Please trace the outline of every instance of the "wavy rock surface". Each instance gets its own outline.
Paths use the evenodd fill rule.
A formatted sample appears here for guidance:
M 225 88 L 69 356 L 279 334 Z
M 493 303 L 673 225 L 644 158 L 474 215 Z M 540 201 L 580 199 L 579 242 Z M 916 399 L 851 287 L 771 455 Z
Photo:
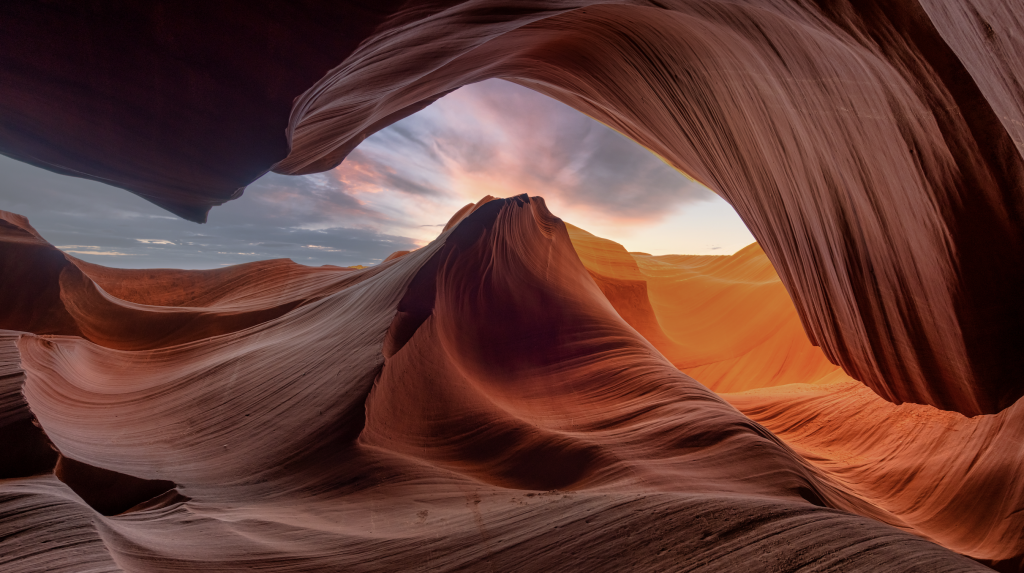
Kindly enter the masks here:
M 743 413 L 768 428 L 804 458 L 840 481 L 849 491 L 898 516 L 915 529 L 953 550 L 982 558 L 1003 571 L 1024 571 L 1024 489 L 1020 477 L 1024 468 L 1024 453 L 1020 446 L 1024 437 L 1024 401 L 996 415 L 970 418 L 926 406 L 907 404 L 896 406 L 884 401 L 839 371 L 823 384 L 789 386 L 723 396 Z
M 647 293 L 657 326 L 672 337 L 649 340 L 676 365 L 717 392 L 749 418 L 764 425 L 843 490 L 895 516 L 909 528 L 959 552 L 975 556 L 1008 572 L 1024 569 L 1024 484 L 1019 477 L 1024 467 L 1024 452 L 1018 447 L 1024 437 L 1024 401 L 998 414 L 971 418 L 921 405 L 888 403 L 828 362 L 800 331 L 796 313 L 763 251 L 755 243 L 730 256 L 653 256 L 627 252 L 621 245 L 567 225 L 579 257 L 623 318 L 649 328 L 647 313 L 636 313 L 638 292 Z M 604 286 L 603 277 L 640 284 L 629 296 Z M 708 363 L 709 357 L 724 357 L 721 361 Z
M 5 279 L 0 283 L 0 295 L 6 303 L 0 310 L 0 328 L 37 333 L 80 336 L 104 346 L 128 350 L 161 348 L 235 331 L 272 319 L 372 276 L 382 267 L 357 272 L 346 267 L 307 267 L 288 260 L 262 261 L 209 271 L 111 269 L 88 263 L 63 253 L 45 241 L 23 217 L 0 210 L 0 261 Z
M 1004 263 L 1024 258 L 1024 178 L 1022 106 L 1024 7 L 1010 0 L 980 2 L 732 0 L 550 0 L 539 2 L 422 0 L 366 4 L 305 2 L 286 11 L 221 3 L 197 13 L 185 8 L 9 5 L 0 19 L 0 64 L 7 78 L 0 90 L 0 152 L 50 169 L 117 184 L 192 220 L 202 220 L 211 206 L 227 201 L 267 169 L 292 174 L 330 170 L 366 136 L 468 83 L 497 76 L 550 95 L 627 134 L 726 198 L 735 207 L 778 270 L 811 340 L 835 363 L 889 401 L 928 404 L 970 415 L 999 412 L 1024 395 L 1021 361 L 1024 266 Z
M 144 350 L 124 350 L 75 336 L 22 334 L 16 339 L 26 404 L 71 470 L 23 477 L 0 481 L 0 563 L 5 571 L 74 570 L 179 571 L 183 568 L 218 571 L 403 570 L 618 571 L 622 570 L 767 571 L 981 571 L 984 567 L 921 536 L 934 537 L 830 474 L 826 464 L 812 463 L 674 366 L 619 314 L 574 250 L 569 231 L 537 198 L 520 197 L 471 205 L 435 242 L 377 267 L 371 275 L 259 324 L 191 342 Z M 300 292 L 323 279 L 312 272 L 289 287 Z M 977 546 L 974 557 L 999 558 L 992 546 Z M 164 484 L 165 491 L 145 500 L 146 484 Z M 180 285 L 165 271 L 159 284 Z M 269 305 L 276 300 L 242 288 Z
M 812 383 L 838 370 L 808 339 L 781 280 L 756 242 L 731 256 L 668 255 L 656 257 L 640 253 L 630 254 L 618 243 L 598 237 L 567 224 L 577 254 L 618 313 L 676 366 L 716 392 L 730 392 L 795 383 Z

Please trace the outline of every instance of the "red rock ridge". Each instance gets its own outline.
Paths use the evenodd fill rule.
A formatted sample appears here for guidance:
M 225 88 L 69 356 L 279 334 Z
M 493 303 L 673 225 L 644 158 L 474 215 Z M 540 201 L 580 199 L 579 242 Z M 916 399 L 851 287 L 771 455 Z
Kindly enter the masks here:
M 800 331 L 797 315 L 764 253 L 755 243 L 730 256 L 708 256 L 628 254 L 621 245 L 568 226 L 575 249 L 586 267 L 643 284 L 659 326 L 674 338 L 648 339 L 679 368 L 718 393 L 748 417 L 764 425 L 843 490 L 898 517 L 910 529 L 965 554 L 973 555 L 1003 571 L 1019 571 L 1024 563 L 1024 486 L 1019 478 L 1024 462 L 1020 448 L 1024 400 L 996 415 L 968 417 L 922 405 L 891 405 L 829 363 Z M 624 321 L 650 321 L 636 311 L 636 297 L 601 287 Z
M 308 173 L 332 168 L 365 137 L 464 84 L 499 76 L 550 95 L 625 133 L 726 198 L 738 211 L 779 272 L 811 340 L 835 363 L 893 403 L 918 402 L 971 415 L 999 412 L 1024 394 L 1018 351 L 1022 344 L 1024 266 L 1003 264 L 1024 257 L 1021 139 L 1021 43 L 1024 21 L 1019 4 L 1005 0 L 956 4 L 913 0 L 850 2 L 679 0 L 602 3 L 589 1 L 504 2 L 477 0 L 373 4 L 304 3 L 289 12 L 224 4 L 195 14 L 184 9 L 10 6 L 2 19 L 2 153 L 55 170 L 120 185 L 195 221 L 271 167 L 282 173 Z M 235 26 L 238 12 L 245 12 L 248 26 Z
M 675 367 L 621 317 L 576 254 L 566 227 L 536 198 L 520 197 L 485 202 L 433 242 L 389 263 L 371 276 L 260 324 L 198 341 L 147 350 L 119 350 L 76 337 L 23 335 L 17 340 L 27 405 L 62 455 L 87 469 L 57 473 L 82 495 L 78 498 L 48 475 L 0 481 L 0 510 L 12 516 L 0 522 L 21 540 L 0 558 L 6 571 L 76 570 L 71 544 L 100 570 L 173 571 L 186 567 L 228 570 L 265 566 L 277 571 L 410 569 L 424 565 L 443 570 L 742 570 L 981 571 L 980 565 L 900 528 L 931 536 L 857 494 Z M 175 487 L 151 500 L 135 500 L 154 481 Z M 118 516 L 94 513 L 82 499 L 103 513 L 134 503 Z M 975 557 L 999 558 L 996 546 L 986 546 Z

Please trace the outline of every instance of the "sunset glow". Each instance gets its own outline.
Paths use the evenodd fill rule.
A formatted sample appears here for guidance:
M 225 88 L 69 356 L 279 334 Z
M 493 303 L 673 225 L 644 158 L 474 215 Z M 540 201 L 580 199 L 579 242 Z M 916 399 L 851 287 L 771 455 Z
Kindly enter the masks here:
M 423 111 L 367 139 L 342 165 L 323 178 L 333 177 L 336 184 L 361 205 L 381 215 L 380 221 L 389 232 L 428 242 L 454 210 L 485 195 L 503 197 L 525 194 L 542 196 L 562 218 L 624 243 L 631 250 L 660 254 L 731 254 L 754 240 L 729 204 L 624 136 L 553 99 L 506 81 L 492 80 L 462 88 Z
M 6 176 L 2 183 L 7 208 L 28 215 L 38 229 L 67 252 L 88 261 L 124 268 L 170 267 L 213 268 L 263 259 L 288 258 L 306 265 L 372 265 L 380 262 L 392 252 L 417 248 L 434 239 L 454 212 L 486 195 L 505 197 L 521 194 L 540 195 L 562 219 L 625 245 L 628 250 L 657 254 L 731 254 L 755 240 L 730 205 L 714 193 L 686 177 L 635 142 L 562 103 L 507 81 L 491 80 L 461 88 L 422 111 L 367 138 L 337 169 L 304 176 L 267 174 L 247 187 L 242 197 L 211 211 L 207 224 L 199 226 L 173 216 L 142 199 L 101 183 L 65 177 L 1 157 Z

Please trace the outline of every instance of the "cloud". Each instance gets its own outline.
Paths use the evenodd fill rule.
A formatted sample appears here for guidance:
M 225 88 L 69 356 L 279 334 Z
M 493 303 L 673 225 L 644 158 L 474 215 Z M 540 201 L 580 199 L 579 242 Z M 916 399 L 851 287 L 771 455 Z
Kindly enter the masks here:
M 368 138 L 336 171 L 338 180 L 362 200 L 380 204 L 387 201 L 380 193 L 390 191 L 417 197 L 420 201 L 448 199 L 446 205 L 475 200 L 486 194 L 507 196 L 524 193 L 544 196 L 551 204 L 632 224 L 663 220 L 677 209 L 690 203 L 717 199 L 713 193 L 688 178 L 633 141 L 561 103 L 510 82 L 491 80 L 461 88 L 423 111 Z
M 445 191 L 422 179 L 412 170 L 401 171 L 384 159 L 380 159 L 364 150 L 357 149 L 346 159 L 347 167 L 343 170 L 336 170 L 334 173 L 339 183 L 346 188 L 355 192 L 374 193 L 393 191 L 419 197 L 440 197 L 446 195 Z
M 57 248 L 67 253 L 73 254 L 84 255 L 111 256 L 131 256 L 131 254 L 114 251 L 104 251 L 100 246 L 74 245 L 67 245 L 65 246 L 57 246 Z
M 206 226 L 186 222 L 127 192 L 96 182 L 55 174 L 0 156 L 0 208 L 26 215 L 47 240 L 84 259 L 105 264 L 132 267 L 210 268 L 261 259 L 288 258 L 306 264 L 347 266 L 381 261 L 394 251 L 415 249 L 433 239 L 457 209 L 486 195 L 509 196 L 524 193 L 544 196 L 556 215 L 615 240 L 637 228 L 654 237 L 656 228 L 672 234 L 682 227 L 675 217 L 690 204 L 722 201 L 628 138 L 556 101 L 509 82 L 490 80 L 462 88 L 422 111 L 366 139 L 335 171 L 295 177 L 269 173 L 248 187 L 242 197 L 212 210 Z M 648 241 L 636 247 L 653 252 L 659 248 Z
M 167 215 L 163 210 L 127 192 L 97 182 L 59 175 L 0 156 L 0 209 L 25 215 L 47 240 L 66 252 L 95 263 L 132 268 L 211 268 L 263 259 L 288 258 L 304 264 L 349 266 L 381 260 L 394 251 L 416 249 L 422 241 L 372 228 L 389 217 L 366 207 L 340 190 L 336 196 L 334 178 L 324 175 L 305 177 L 266 176 L 239 198 L 213 210 L 208 225 L 198 225 Z M 311 244 L 326 247 L 322 249 L 305 248 Z M 302 225 L 314 225 L 317 229 L 305 229 Z
M 347 226 L 371 226 L 390 223 L 390 217 L 372 208 L 350 193 L 347 186 L 328 174 L 321 174 L 293 177 L 270 173 L 251 185 L 243 197 L 248 196 L 251 200 L 241 208 L 234 209 L 232 213 L 223 213 L 225 220 L 240 224 L 266 224 L 283 227 L 329 228 Z

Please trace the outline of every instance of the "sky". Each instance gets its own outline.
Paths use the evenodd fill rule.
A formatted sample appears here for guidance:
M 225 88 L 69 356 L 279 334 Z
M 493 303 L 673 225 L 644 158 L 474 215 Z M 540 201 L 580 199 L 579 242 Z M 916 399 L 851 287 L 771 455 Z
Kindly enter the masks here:
M 434 239 L 457 209 L 486 195 L 505 197 L 526 193 L 544 197 L 551 212 L 567 222 L 624 245 L 628 250 L 659 254 L 731 254 L 755 240 L 728 203 L 628 138 L 559 102 L 510 82 L 490 80 L 461 88 L 426 109 L 367 138 L 336 170 L 297 178 L 269 173 L 249 186 L 241 198 L 212 209 L 207 225 L 187 222 L 126 191 L 91 181 L 56 174 L 0 156 L 0 209 L 25 215 L 45 238 L 63 250 L 91 262 L 122 268 L 212 268 L 263 259 L 288 258 L 306 265 L 373 265 L 394 251 L 415 249 Z

